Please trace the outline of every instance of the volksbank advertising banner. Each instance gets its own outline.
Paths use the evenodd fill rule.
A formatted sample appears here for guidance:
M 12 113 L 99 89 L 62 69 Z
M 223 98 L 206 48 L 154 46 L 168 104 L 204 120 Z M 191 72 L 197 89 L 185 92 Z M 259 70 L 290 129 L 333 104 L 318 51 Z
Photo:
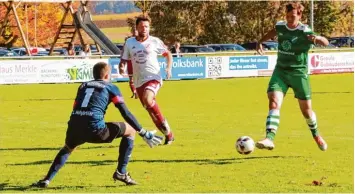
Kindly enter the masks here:
M 171 79 L 190 79 L 205 78 L 206 58 L 207 57 L 193 57 L 181 58 L 173 57 L 172 71 L 172 75 Z M 123 76 L 119 74 L 119 65 L 120 59 L 118 58 L 111 58 L 110 60 L 109 58 L 109 63 L 112 67 L 111 76 L 112 81 L 124 81 L 128 80 L 128 79 L 127 75 Z M 166 66 L 166 59 L 164 58 L 159 58 L 158 60 L 161 70 L 161 75 L 164 79 L 166 76 L 165 68 Z M 127 73 L 127 68 L 126 70 L 126 75 Z
M 174 57 L 173 59 L 172 70 L 172 79 L 190 79 L 205 78 L 206 58 L 207 57 L 196 57 L 178 58 Z M 166 76 L 165 68 L 166 66 L 166 59 L 164 58 L 159 58 L 159 64 L 161 68 L 161 72 L 164 79 Z

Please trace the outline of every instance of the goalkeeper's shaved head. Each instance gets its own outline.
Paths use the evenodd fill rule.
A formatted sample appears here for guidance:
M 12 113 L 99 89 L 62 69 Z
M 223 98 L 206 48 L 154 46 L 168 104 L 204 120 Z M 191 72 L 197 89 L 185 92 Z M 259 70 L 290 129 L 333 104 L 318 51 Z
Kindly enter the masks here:
M 106 75 L 108 75 L 110 70 L 109 65 L 107 63 L 103 62 L 98 62 L 100 63 L 95 64 L 93 68 L 93 75 L 94 79 L 104 79 Z

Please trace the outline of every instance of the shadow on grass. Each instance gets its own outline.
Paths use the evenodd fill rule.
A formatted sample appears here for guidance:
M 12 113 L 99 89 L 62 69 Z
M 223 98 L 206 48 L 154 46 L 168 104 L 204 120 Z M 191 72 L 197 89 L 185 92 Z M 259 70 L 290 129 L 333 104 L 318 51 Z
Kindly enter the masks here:
M 56 150 L 54 151 L 58 151 L 63 147 L 42 147 L 38 148 L 0 148 L 0 151 L 51 151 Z M 118 146 L 111 145 L 108 145 L 104 146 L 95 146 L 87 147 L 79 148 L 81 147 L 76 148 L 77 150 L 94 149 L 111 148 L 118 148 Z
M 40 98 L 36 99 L 22 99 L 8 100 L 4 100 L 2 101 L 8 102 L 25 101 L 65 101 L 74 100 L 76 99 L 70 98 L 60 98 L 62 99 L 58 98 L 56 99 L 54 98 Z
M 124 186 L 126 185 L 108 186 L 56 186 L 52 187 L 50 186 L 47 188 L 38 188 L 30 186 L 16 186 L 10 185 L 7 183 L 1 183 L 0 186 L 0 191 L 35 191 L 44 192 L 50 190 L 65 190 L 63 189 L 71 190 L 82 189 L 86 189 L 96 187 L 114 188 Z
M 234 158 L 210 159 L 178 159 L 166 160 L 162 159 L 154 160 L 131 160 L 130 163 L 134 163 L 138 162 L 145 163 L 195 163 L 199 165 L 205 165 L 209 164 L 222 165 L 234 163 L 242 163 L 246 160 L 253 160 L 274 159 L 279 159 L 300 158 L 303 156 L 270 156 L 258 157 L 250 156 L 252 157 Z M 117 161 L 115 160 L 90 160 L 86 161 L 69 161 L 65 164 L 80 164 L 78 165 L 86 164 L 91 166 L 95 166 L 110 165 L 117 163 Z M 37 161 L 25 163 L 18 163 L 8 164 L 6 165 L 13 166 L 18 166 L 37 165 L 48 164 L 48 165 L 52 163 L 52 160 L 39 160 L 41 161 Z
M 343 92 L 312 92 L 312 94 L 342 94 L 343 93 L 347 94 L 354 93 L 350 91 L 345 91 Z
M 25 191 L 31 187 L 29 186 L 12 186 L 7 183 L 0 183 L 0 191 Z

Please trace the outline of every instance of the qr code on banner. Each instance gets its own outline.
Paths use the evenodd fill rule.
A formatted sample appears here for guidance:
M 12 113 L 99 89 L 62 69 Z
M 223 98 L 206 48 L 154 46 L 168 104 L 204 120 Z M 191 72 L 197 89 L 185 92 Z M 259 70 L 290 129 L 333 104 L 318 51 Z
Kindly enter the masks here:
M 209 57 L 208 60 L 208 77 L 216 77 L 221 76 L 222 72 L 222 57 Z

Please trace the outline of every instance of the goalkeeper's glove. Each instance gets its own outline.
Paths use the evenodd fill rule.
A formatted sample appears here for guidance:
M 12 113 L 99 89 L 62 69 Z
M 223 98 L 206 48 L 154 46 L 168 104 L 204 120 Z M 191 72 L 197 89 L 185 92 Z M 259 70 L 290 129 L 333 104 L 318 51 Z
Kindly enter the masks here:
M 161 144 L 161 143 L 163 139 L 163 137 L 156 135 L 155 134 L 157 131 L 156 130 L 152 131 L 147 131 L 144 129 L 140 129 L 142 130 L 138 132 L 139 134 L 143 139 L 151 148 L 160 144 Z

